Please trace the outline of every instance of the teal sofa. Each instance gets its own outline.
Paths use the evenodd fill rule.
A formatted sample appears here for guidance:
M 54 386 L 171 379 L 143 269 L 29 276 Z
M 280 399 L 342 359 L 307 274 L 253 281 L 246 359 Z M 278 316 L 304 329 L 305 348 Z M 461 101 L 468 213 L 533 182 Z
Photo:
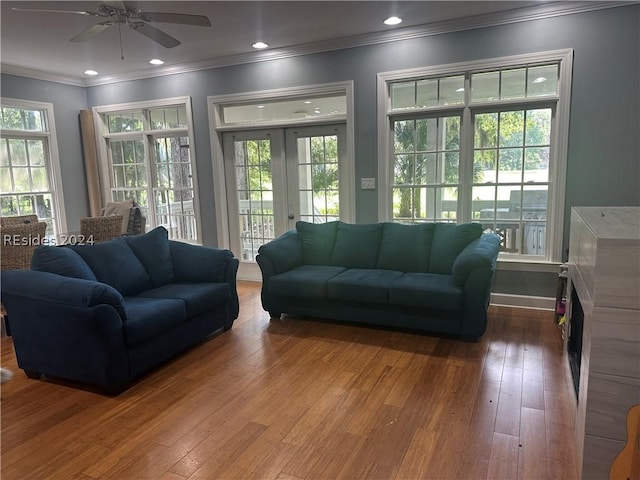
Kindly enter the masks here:
M 340 221 L 316 224 L 299 221 L 294 229 L 262 246 L 257 257 L 263 280 L 261 295 L 262 306 L 275 319 L 285 313 L 297 315 L 404 328 L 454 336 L 470 341 L 478 340 L 486 330 L 488 306 L 492 281 L 501 239 L 494 233 L 483 233 L 481 224 L 430 223 L 410 225 L 396 223 L 348 224 Z

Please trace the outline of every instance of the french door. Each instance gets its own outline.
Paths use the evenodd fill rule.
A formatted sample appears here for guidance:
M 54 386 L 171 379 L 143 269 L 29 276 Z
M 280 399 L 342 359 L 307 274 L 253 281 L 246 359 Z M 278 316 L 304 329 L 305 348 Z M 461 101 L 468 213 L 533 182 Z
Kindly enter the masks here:
M 294 227 L 297 220 L 321 223 L 340 219 L 340 200 L 342 188 L 340 164 L 346 160 L 346 127 L 342 124 L 230 132 L 223 133 L 223 143 L 229 226 L 230 248 L 241 261 L 239 277 L 259 279 L 259 270 L 254 261 L 259 247 Z

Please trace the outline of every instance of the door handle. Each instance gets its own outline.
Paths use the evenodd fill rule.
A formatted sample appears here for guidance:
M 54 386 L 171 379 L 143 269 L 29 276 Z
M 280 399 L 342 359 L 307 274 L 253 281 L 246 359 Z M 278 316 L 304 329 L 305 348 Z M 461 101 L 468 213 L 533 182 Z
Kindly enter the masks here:
M 290 213 L 289 215 L 288 213 L 288 218 L 289 220 L 293 220 L 295 218 L 294 214 Z

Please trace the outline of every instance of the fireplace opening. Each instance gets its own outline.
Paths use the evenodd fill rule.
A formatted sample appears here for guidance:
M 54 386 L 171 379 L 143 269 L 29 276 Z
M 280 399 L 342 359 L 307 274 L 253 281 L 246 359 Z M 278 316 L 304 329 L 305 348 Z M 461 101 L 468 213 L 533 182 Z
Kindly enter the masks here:
M 569 335 L 567 345 L 568 355 L 568 359 L 576 395 L 579 398 L 581 356 L 584 318 L 584 314 L 580 300 L 575 289 L 572 289 L 571 296 L 571 316 L 569 324 Z

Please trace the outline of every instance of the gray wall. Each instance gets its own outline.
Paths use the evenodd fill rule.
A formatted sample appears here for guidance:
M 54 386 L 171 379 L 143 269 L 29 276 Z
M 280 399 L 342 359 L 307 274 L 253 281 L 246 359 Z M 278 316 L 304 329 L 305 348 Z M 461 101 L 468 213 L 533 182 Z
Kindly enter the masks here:
M 203 242 L 213 246 L 216 241 L 215 211 L 206 96 L 350 80 L 354 80 L 356 178 L 377 176 L 376 76 L 378 72 L 569 48 L 575 50 L 571 111 L 564 244 L 568 246 L 568 222 L 570 207 L 576 205 L 640 205 L 640 35 L 640 6 L 634 5 L 579 14 L 466 31 L 277 60 L 87 88 L 87 105 L 93 106 L 185 95 L 192 97 L 195 128 L 195 144 L 203 225 Z M 555 296 L 555 274 L 498 271 L 494 291 L 506 293 Z M 361 224 L 378 220 L 376 191 L 356 189 L 357 221 Z M 66 195 L 86 204 L 85 186 L 76 173 L 77 183 L 65 188 Z M 79 152 L 63 165 L 64 172 L 82 170 Z M 64 116 L 77 123 L 77 112 L 71 112 L 65 99 Z M 21 96 L 20 84 L 13 96 L 25 98 L 36 93 L 30 90 Z M 73 144 L 77 144 L 78 132 L 65 132 Z M 61 146 L 68 140 L 59 131 Z M 68 214 L 79 214 L 78 208 Z

